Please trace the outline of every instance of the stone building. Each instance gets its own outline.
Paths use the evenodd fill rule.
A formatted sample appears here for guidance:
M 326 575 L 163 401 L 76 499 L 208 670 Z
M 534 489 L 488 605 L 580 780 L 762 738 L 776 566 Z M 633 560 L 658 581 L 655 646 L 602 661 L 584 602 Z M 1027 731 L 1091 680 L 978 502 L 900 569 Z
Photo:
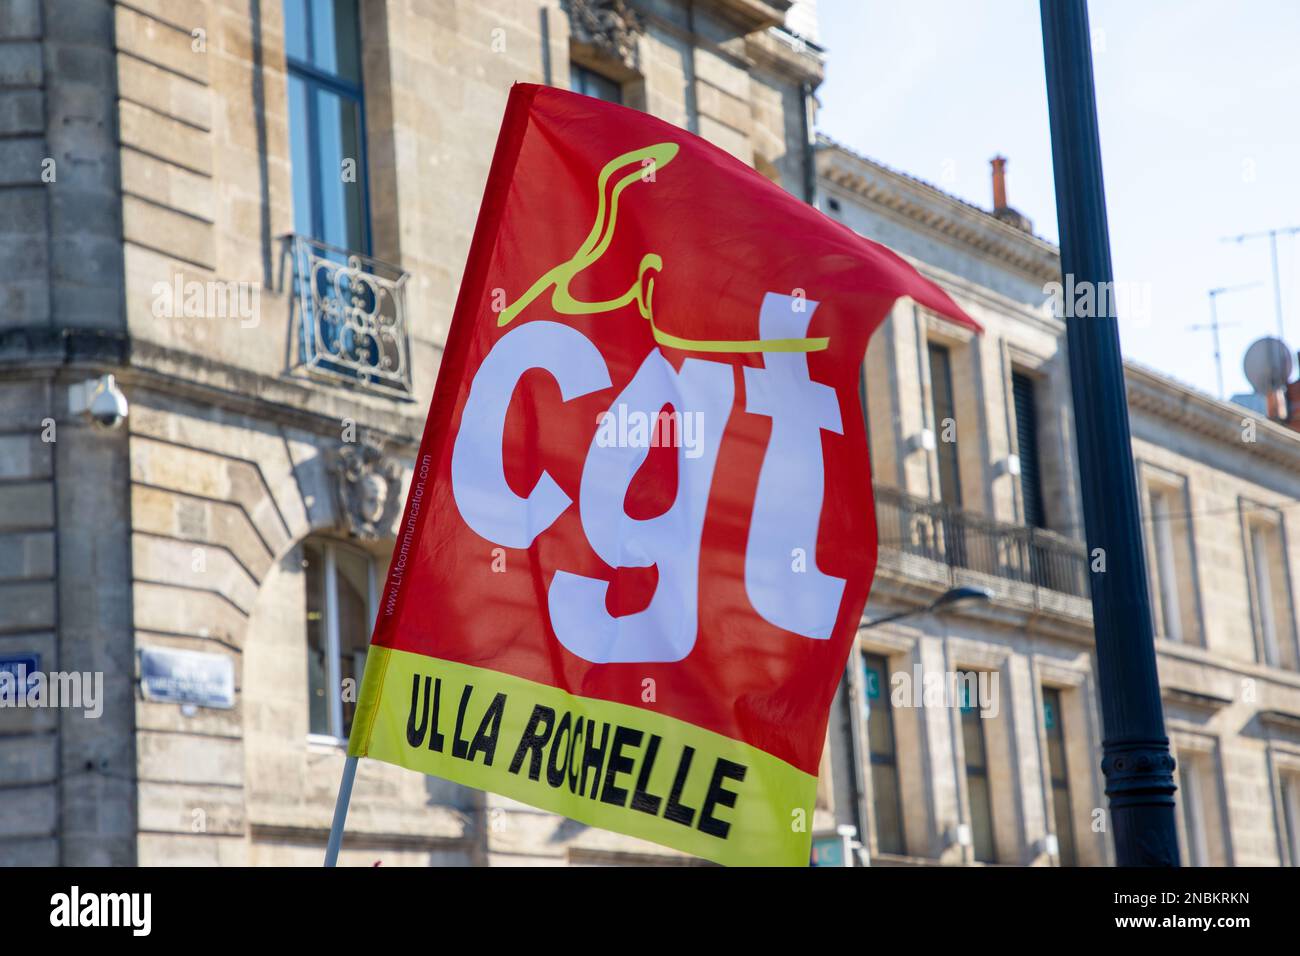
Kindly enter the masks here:
M 509 84 L 542 81 L 625 102 L 702 134 L 837 219 L 899 251 L 947 288 L 988 331 L 976 338 L 902 302 L 869 348 L 864 377 L 882 551 L 867 619 L 921 609 L 958 583 L 990 588 L 994 599 L 864 628 L 833 717 L 814 827 L 858 826 L 874 863 L 1108 863 L 1091 633 L 1062 325 L 1043 304 L 1060 260 L 1001 195 L 992 214 L 825 142 L 813 157 L 811 98 L 824 70 L 812 0 L 8 0 L 0 10 L 0 241 L 4 311 L 0 316 L 0 667 L 103 677 L 100 693 L 80 706 L 0 708 L 0 864 L 314 864 L 321 860 L 353 704 L 339 692 L 359 671 Z M 1300 487 L 1300 435 L 1139 368 L 1129 368 L 1134 439 L 1147 521 L 1167 719 L 1179 760 L 1184 853 L 1198 862 L 1300 862 L 1300 691 L 1293 582 L 1300 546 L 1287 528 Z M 362 761 L 342 861 L 362 864 L 691 863 L 673 852 L 376 762 Z M 184 678 L 211 700 L 202 708 L 168 698 Z M 941 675 L 937 705 L 925 706 L 929 674 Z
M 912 611 L 908 617 L 863 628 L 832 726 L 836 818 L 862 831 L 873 863 L 1107 864 L 1113 861 L 1099 764 L 1101 735 L 1084 547 L 1064 333 L 1049 298 L 1079 304 L 1061 278 L 1058 249 L 1034 235 L 1028 219 L 1007 205 L 1005 159 L 994 159 L 994 209 L 983 210 L 823 139 L 818 147 L 818 205 L 828 215 L 899 252 L 952 295 L 987 331 L 974 337 L 909 302 L 900 302 L 867 349 L 864 389 L 880 540 L 880 563 L 865 619 Z M 1127 383 L 1166 723 L 1177 762 L 1179 835 L 1184 865 L 1300 865 L 1300 680 L 1295 599 L 1300 547 L 1295 525 L 1300 497 L 1300 433 L 1130 363 Z M 923 613 L 940 593 L 962 585 L 989 588 L 992 601 L 959 603 L 941 613 Z M 1111 290 L 1130 297 L 1124 321 L 1151 321 L 1149 289 Z M 992 693 L 992 703 L 965 691 L 972 671 Z
M 104 676 L 98 707 L 0 709 L 0 864 L 318 864 L 324 848 L 353 704 L 338 689 L 357 678 L 508 90 L 515 81 L 551 83 L 636 106 L 705 136 L 805 199 L 813 188 L 810 100 L 824 67 L 812 33 L 813 3 L 782 0 L 5 0 L 0 18 L 0 290 L 0 666 Z M 342 862 L 399 864 L 684 860 L 663 850 L 371 761 L 362 762 Z M 182 683 L 213 706 L 176 703 Z

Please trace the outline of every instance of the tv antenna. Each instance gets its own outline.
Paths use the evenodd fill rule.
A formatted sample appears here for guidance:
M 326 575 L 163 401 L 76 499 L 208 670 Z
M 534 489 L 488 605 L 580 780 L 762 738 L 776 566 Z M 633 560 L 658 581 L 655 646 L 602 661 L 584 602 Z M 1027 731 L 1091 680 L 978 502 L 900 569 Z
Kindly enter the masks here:
M 1241 323 L 1232 323 L 1222 324 L 1218 321 L 1216 302 L 1218 296 L 1230 292 L 1238 291 L 1259 286 L 1261 282 L 1250 282 L 1231 286 L 1214 288 L 1208 291 L 1211 318 L 1209 324 L 1192 325 L 1187 328 L 1192 331 L 1211 331 L 1213 336 L 1214 355 L 1219 399 L 1225 399 L 1220 341 L 1220 328 L 1235 327 Z
M 1285 341 L 1285 331 L 1279 275 L 1277 241 L 1278 235 L 1294 235 L 1300 232 L 1300 226 L 1290 226 L 1247 233 L 1224 238 L 1220 241 L 1240 243 L 1247 239 L 1268 238 L 1270 242 L 1271 262 L 1277 326 L 1277 337 Z

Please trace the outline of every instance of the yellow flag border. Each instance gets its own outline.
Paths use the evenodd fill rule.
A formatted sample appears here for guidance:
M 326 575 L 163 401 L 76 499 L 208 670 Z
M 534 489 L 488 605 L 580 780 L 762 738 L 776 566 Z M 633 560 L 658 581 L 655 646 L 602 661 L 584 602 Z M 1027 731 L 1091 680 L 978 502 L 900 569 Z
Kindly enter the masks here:
M 348 751 L 350 757 L 369 757 L 494 793 L 594 826 L 637 837 L 727 865 L 808 865 L 817 778 L 760 749 L 652 709 L 570 694 L 562 689 L 501 672 L 373 645 L 368 654 Z M 531 751 L 514 773 L 508 769 L 537 706 L 551 709 L 556 715 L 551 730 L 557 740 L 564 713 L 610 730 L 603 759 L 593 778 L 580 768 L 581 792 L 591 780 L 591 790 L 582 796 L 571 775 L 574 762 L 566 758 L 564 782 L 557 786 L 548 781 L 549 748 L 536 780 Z M 441 680 L 439 725 L 441 752 L 407 740 L 414 684 L 425 709 L 431 706 L 422 686 L 425 677 Z M 465 687 L 471 687 L 459 736 L 468 742 L 488 719 L 489 703 L 499 694 L 505 696 L 491 758 L 480 750 L 472 759 L 452 754 L 457 715 Z M 631 769 L 607 778 L 615 730 L 621 727 L 641 736 L 622 755 L 635 761 Z M 692 812 L 689 825 L 663 814 L 675 789 L 685 746 L 693 751 L 676 805 Z M 657 813 L 631 807 L 629 797 L 642 782 L 645 794 L 658 799 Z M 658 753 L 644 782 L 639 779 L 649 741 L 658 736 Z M 743 780 L 714 777 L 725 762 L 745 768 Z M 586 745 L 570 731 L 569 752 Z M 706 807 L 713 832 L 701 830 Z M 622 792 L 622 805 L 602 799 Z M 727 831 L 720 837 L 716 821 Z

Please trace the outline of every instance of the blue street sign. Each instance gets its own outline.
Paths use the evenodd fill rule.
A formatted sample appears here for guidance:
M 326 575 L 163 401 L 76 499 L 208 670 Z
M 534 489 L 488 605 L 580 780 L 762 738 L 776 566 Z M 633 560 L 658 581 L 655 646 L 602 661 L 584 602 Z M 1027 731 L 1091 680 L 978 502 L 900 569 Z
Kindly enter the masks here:
M 154 647 L 140 649 L 140 677 L 144 696 L 148 700 L 172 703 L 189 704 L 212 708 L 229 709 L 234 706 L 234 672 L 232 659 L 221 654 Z
M 35 682 L 36 676 L 40 669 L 40 656 L 35 653 L 24 653 L 15 655 L 0 656 L 0 675 L 9 675 L 8 677 L 0 676 L 0 688 L 4 688 L 4 696 L 15 694 L 14 703 L 26 700 L 28 694 Z

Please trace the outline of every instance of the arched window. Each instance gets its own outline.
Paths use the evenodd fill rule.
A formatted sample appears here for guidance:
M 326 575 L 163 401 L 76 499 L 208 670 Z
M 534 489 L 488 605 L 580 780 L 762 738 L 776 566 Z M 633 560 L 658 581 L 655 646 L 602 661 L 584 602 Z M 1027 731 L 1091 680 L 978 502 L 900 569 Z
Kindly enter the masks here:
M 362 550 L 329 539 L 317 538 L 303 542 L 306 601 L 309 734 L 344 741 L 349 733 L 378 602 L 378 571 L 374 558 Z

